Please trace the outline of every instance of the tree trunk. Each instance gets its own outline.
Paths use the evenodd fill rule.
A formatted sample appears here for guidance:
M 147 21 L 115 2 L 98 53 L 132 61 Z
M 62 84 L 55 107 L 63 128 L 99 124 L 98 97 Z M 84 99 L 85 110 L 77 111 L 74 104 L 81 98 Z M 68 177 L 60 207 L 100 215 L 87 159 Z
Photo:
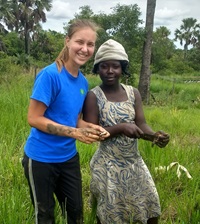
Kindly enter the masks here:
M 25 38 L 24 37 L 25 43 L 25 54 L 30 55 L 30 36 L 29 31 L 28 24 L 27 21 L 24 28 L 24 32 Z
M 145 26 L 146 32 L 146 36 L 143 47 L 142 64 L 140 74 L 139 84 L 138 88 L 142 98 L 142 101 L 146 102 L 148 105 L 149 100 L 150 90 L 150 82 L 151 70 L 150 72 L 151 55 L 152 37 L 153 33 L 154 17 L 156 5 L 156 0 L 147 0 L 146 20 L 146 24 Z

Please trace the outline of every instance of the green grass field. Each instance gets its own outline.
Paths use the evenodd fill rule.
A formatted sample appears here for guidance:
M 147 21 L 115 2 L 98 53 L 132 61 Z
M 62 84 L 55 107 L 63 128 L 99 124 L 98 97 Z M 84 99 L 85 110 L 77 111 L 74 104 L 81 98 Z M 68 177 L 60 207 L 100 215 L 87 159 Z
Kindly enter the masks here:
M 166 148 L 161 149 L 156 146 L 152 147 L 150 142 L 139 140 L 139 149 L 155 181 L 160 198 L 162 209 L 162 213 L 160 220 L 160 224 L 200 224 L 200 99 L 200 83 L 173 83 L 166 80 L 161 80 L 154 77 L 151 82 L 151 92 L 153 97 L 150 105 L 144 107 L 147 122 L 155 131 L 159 130 L 163 130 L 169 133 L 171 137 L 170 142 Z M 28 104 L 34 77 L 29 75 L 19 75 L 8 80 L 6 79 L 0 83 L 0 184 L 0 224 L 34 224 L 34 218 L 33 208 L 30 202 L 28 187 L 21 164 L 21 159 L 23 155 L 23 147 L 30 130 L 26 120 Z M 91 210 L 89 206 L 89 187 L 90 179 L 89 162 L 97 146 L 96 144 L 88 145 L 77 142 L 78 149 L 80 153 L 82 171 L 85 221 L 86 224 L 93 224 Z M 188 178 L 183 170 L 181 170 L 181 175 L 178 179 L 176 172 L 178 167 L 174 167 L 164 172 L 156 171 L 156 167 L 163 166 L 167 166 L 173 162 L 177 162 L 187 168 L 193 179 Z M 98 77 L 94 76 L 87 76 L 91 87 L 99 83 Z M 61 224 L 65 223 L 60 214 L 60 210 L 57 204 L 56 211 L 57 223 Z

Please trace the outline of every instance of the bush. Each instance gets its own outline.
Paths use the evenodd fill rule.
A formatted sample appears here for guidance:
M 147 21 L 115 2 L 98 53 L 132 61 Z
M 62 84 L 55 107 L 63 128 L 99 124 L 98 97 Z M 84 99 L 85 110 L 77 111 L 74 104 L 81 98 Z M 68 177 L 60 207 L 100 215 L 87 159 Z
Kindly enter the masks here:
M 190 73 L 194 72 L 194 69 L 191 67 L 190 66 L 188 62 L 182 59 L 182 61 L 178 55 L 174 55 L 174 57 L 172 57 L 172 58 L 168 60 L 168 69 L 172 71 L 173 71 L 173 73 L 177 74 L 181 74 Z
M 13 77 L 20 75 L 23 71 L 23 69 L 20 65 L 16 65 L 16 64 L 12 62 L 14 62 L 14 58 L 12 57 L 6 56 L 3 58 L 1 58 L 2 54 L 0 54 L 0 83 L 5 82 L 11 83 L 9 82 L 11 81 Z

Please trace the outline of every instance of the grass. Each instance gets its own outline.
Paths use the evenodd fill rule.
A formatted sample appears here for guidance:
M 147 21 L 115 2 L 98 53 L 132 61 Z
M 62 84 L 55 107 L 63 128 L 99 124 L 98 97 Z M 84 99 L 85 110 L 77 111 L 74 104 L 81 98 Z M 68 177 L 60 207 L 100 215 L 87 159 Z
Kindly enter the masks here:
M 152 148 L 150 142 L 139 140 L 139 149 L 155 181 L 160 198 L 162 209 L 162 214 L 160 218 L 160 223 L 165 224 L 196 224 L 200 223 L 200 156 L 200 124 L 199 113 L 200 103 L 198 100 L 193 103 L 192 99 L 198 99 L 199 95 L 199 84 L 195 83 L 186 84 L 184 83 L 169 83 L 169 81 L 156 79 L 152 78 L 151 91 L 155 98 L 155 102 L 153 98 L 150 105 L 144 107 L 147 122 L 152 126 L 154 130 L 163 130 L 170 133 L 171 140 L 167 147 L 163 149 L 154 146 Z M 34 218 L 33 208 L 30 202 L 28 186 L 24 176 L 21 161 L 23 154 L 23 147 L 30 130 L 26 120 L 28 104 L 34 77 L 29 75 L 19 75 L 6 82 L 1 82 L 0 91 L 0 172 L 0 224 L 34 224 Z M 89 199 L 90 193 L 89 188 L 90 178 L 89 163 L 91 158 L 97 147 L 97 144 L 88 145 L 77 142 L 78 149 L 80 154 L 83 182 L 84 207 L 86 224 L 92 224 L 91 211 L 89 204 Z M 177 176 L 175 167 L 166 172 L 156 172 L 155 168 L 159 166 L 167 166 L 176 161 L 187 168 L 193 179 L 188 179 L 183 171 L 179 179 Z M 88 76 L 91 88 L 100 82 L 98 76 Z M 55 211 L 57 219 L 56 223 L 61 224 L 65 223 L 61 216 L 58 204 Z M 175 89 L 172 95 L 172 87 Z

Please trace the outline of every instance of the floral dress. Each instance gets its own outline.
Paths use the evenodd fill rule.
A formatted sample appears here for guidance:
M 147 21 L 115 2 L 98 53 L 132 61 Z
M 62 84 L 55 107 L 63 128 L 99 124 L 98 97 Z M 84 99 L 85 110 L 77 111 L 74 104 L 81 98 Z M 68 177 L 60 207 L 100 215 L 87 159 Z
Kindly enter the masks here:
M 93 156 L 90 164 L 92 177 L 90 187 L 92 195 L 97 201 L 97 214 L 102 224 L 122 224 L 139 223 L 146 224 L 148 219 L 153 217 L 157 217 L 161 214 L 159 198 L 154 182 L 149 171 L 138 150 L 137 139 L 130 138 L 123 135 L 118 135 L 118 136 L 101 141 L 99 147 Z M 129 100 L 122 102 L 111 102 L 107 100 L 103 92 L 99 86 L 95 87 L 92 91 L 96 96 L 99 109 L 99 124 L 102 126 L 112 126 L 119 123 L 125 122 L 134 123 L 135 115 L 135 111 L 134 106 L 135 102 L 134 91 L 133 87 L 121 84 L 126 91 Z

